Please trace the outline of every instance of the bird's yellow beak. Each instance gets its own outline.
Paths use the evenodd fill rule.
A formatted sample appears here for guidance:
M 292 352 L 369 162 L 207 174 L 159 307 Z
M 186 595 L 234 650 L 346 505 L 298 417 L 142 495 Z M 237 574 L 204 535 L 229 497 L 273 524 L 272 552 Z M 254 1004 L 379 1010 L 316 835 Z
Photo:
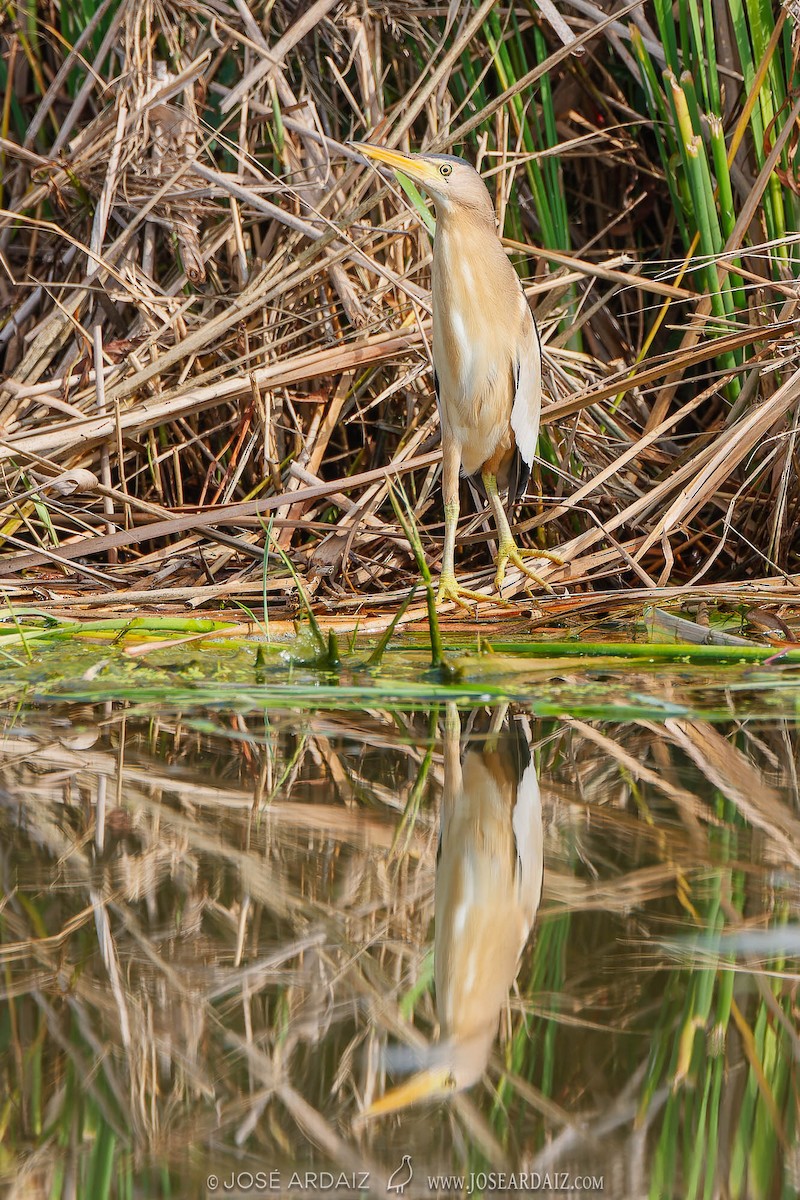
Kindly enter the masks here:
M 366 157 L 401 172 L 416 182 L 424 185 L 428 181 L 437 177 L 437 169 L 420 157 L 407 155 L 399 151 L 367 143 L 352 143 L 353 147 Z
M 386 1093 L 366 1109 L 361 1117 L 365 1119 L 396 1112 L 424 1100 L 451 1094 L 455 1091 L 455 1082 L 450 1068 L 446 1065 L 439 1067 L 426 1069 L 414 1075 L 404 1083 Z

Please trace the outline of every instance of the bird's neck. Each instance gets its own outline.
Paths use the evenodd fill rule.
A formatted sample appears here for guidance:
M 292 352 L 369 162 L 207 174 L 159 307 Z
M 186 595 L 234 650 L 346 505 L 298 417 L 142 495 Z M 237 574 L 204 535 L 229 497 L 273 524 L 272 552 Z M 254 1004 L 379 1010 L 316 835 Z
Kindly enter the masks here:
M 475 208 L 463 208 L 457 209 L 441 206 L 437 210 L 436 238 L 457 239 L 462 236 L 469 237 L 479 234 L 484 237 L 491 233 L 499 240 L 496 221 L 493 209 L 489 206 L 486 210 Z
M 443 271 L 448 278 L 447 288 L 456 286 L 454 264 L 471 264 L 479 271 L 493 270 L 502 277 L 508 269 L 508 260 L 498 235 L 493 212 L 486 212 L 476 209 L 463 209 L 456 212 L 448 211 L 438 214 L 434 244 L 433 265 L 434 276 Z
M 497 234 L 494 217 L 476 210 L 462 210 L 455 214 L 448 212 L 442 218 L 438 217 L 433 252 L 432 284 L 434 300 L 434 324 L 436 324 L 436 309 L 442 314 L 454 306 L 463 317 L 479 303 L 484 303 L 487 281 L 502 281 L 508 288 L 512 285 L 514 272 Z

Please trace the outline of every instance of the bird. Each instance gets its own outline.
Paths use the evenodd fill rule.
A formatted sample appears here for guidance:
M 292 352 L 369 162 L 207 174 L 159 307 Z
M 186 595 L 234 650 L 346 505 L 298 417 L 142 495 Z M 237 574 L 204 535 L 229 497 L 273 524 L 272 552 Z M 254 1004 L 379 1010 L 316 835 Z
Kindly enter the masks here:
M 543 820 L 538 778 L 530 747 L 531 731 L 526 718 L 509 715 L 509 705 L 502 705 L 494 712 L 487 735 L 480 740 L 471 739 L 460 759 L 461 724 L 456 704 L 447 704 L 444 739 L 444 779 L 434 901 L 434 978 L 440 1039 L 422 1053 L 422 1069 L 372 1103 L 363 1115 L 369 1118 L 396 1112 L 420 1101 L 450 1096 L 477 1083 L 485 1071 L 506 1001 L 537 914 L 543 887 Z
M 401 1163 L 395 1170 L 390 1177 L 386 1185 L 386 1192 L 396 1192 L 399 1196 L 403 1195 L 405 1188 L 409 1183 L 413 1175 L 413 1169 L 411 1165 L 411 1155 L 403 1155 Z
M 433 357 L 435 393 L 440 417 L 445 534 L 437 604 L 452 600 L 465 608 L 488 597 L 463 587 L 456 580 L 454 560 L 459 507 L 459 475 L 471 476 L 488 501 L 499 533 L 494 584 L 501 596 L 507 565 L 512 564 L 541 586 L 553 591 L 524 561 L 523 553 L 534 554 L 564 565 L 558 554 L 538 549 L 522 551 L 514 540 L 500 493 L 505 490 L 511 505 L 524 494 L 536 453 L 542 398 L 542 356 L 538 331 L 519 278 L 500 241 L 491 195 L 477 170 L 466 161 L 450 154 L 409 154 L 367 142 L 353 144 L 368 159 L 402 173 L 430 195 L 437 213 L 432 266 Z

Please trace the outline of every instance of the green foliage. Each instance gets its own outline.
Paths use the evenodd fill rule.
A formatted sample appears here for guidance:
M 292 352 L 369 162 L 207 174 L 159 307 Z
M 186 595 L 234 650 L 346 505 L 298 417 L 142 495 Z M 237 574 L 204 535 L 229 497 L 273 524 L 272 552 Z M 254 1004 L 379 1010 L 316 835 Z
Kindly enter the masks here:
M 795 229 L 800 215 L 796 187 L 782 183 L 776 172 L 764 173 L 768 142 L 774 144 L 792 118 L 787 97 L 795 94 L 794 62 L 781 33 L 787 13 L 763 0 L 730 0 L 729 10 L 744 78 L 742 93 L 737 95 L 735 80 L 720 72 L 716 45 L 715 14 L 709 0 L 689 0 L 677 7 L 661 0 L 654 4 L 658 29 L 667 67 L 660 72 L 637 26 L 631 25 L 631 43 L 640 69 L 642 86 L 676 221 L 687 256 L 700 255 L 694 278 L 708 297 L 717 330 L 728 333 L 746 313 L 747 298 L 734 252 L 753 240 L 750 221 L 755 220 L 757 242 L 763 240 L 774 278 L 781 279 L 788 266 L 797 275 L 798 246 L 786 242 L 787 221 Z M 733 370 L 746 359 L 746 351 L 719 355 L 719 371 Z M 778 160 L 785 173 L 793 171 L 786 144 Z M 731 172 L 736 167 L 738 186 L 734 188 Z M 738 394 L 739 384 L 733 381 L 731 398 Z M 745 225 L 737 230 L 737 219 Z

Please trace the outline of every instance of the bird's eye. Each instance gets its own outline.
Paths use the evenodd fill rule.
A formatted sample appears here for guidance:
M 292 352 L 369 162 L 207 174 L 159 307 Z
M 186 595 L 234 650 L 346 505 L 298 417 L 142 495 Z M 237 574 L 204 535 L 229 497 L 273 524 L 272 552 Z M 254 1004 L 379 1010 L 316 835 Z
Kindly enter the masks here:
M 446 163 L 441 165 L 439 169 L 442 176 L 446 177 L 452 175 L 452 166 Z

